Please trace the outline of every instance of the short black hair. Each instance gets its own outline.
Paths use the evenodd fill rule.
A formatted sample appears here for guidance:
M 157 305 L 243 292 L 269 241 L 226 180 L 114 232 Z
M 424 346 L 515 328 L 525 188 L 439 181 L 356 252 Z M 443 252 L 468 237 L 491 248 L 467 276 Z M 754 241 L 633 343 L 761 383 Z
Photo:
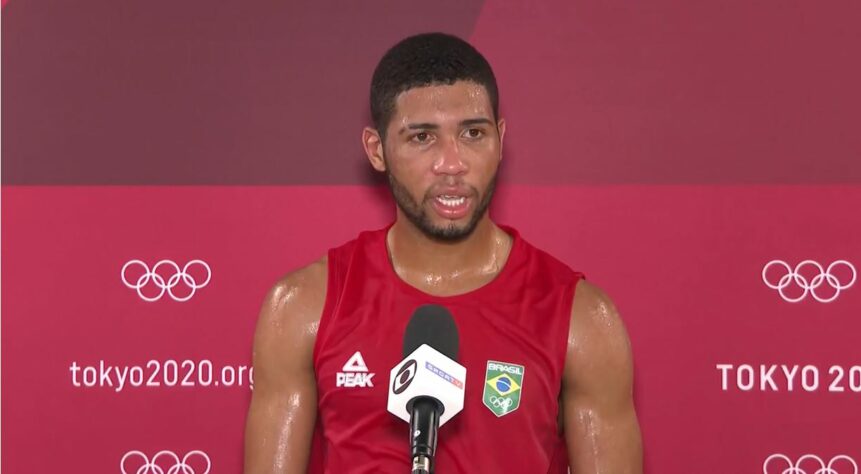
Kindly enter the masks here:
M 375 127 L 384 139 L 385 131 L 394 113 L 396 99 L 399 94 L 412 88 L 443 84 L 449 85 L 461 80 L 473 82 L 484 87 L 489 95 L 495 121 L 498 116 L 498 89 L 495 77 L 487 60 L 469 43 L 453 35 L 436 32 L 415 35 L 403 39 L 386 52 L 376 67 L 372 77 L 370 95 L 371 118 Z

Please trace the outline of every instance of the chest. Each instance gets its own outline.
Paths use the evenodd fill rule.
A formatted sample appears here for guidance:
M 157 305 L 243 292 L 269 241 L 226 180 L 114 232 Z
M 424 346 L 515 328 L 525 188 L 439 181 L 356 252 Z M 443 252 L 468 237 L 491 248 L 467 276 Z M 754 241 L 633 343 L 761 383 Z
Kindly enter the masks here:
M 553 320 L 550 314 L 523 313 L 526 309 L 518 305 L 462 305 L 449 305 L 458 327 L 460 342 L 458 362 L 466 368 L 464 415 L 458 425 L 482 424 L 492 426 L 502 420 L 518 420 L 528 412 L 554 421 L 561 380 L 563 347 L 559 343 L 566 338 L 545 322 Z M 385 411 L 391 372 L 402 359 L 402 339 L 413 302 L 393 308 L 380 301 L 340 308 L 321 328 L 315 360 L 315 372 L 317 377 L 319 408 L 330 424 L 355 422 L 356 418 L 376 418 L 375 423 L 397 423 L 396 419 Z

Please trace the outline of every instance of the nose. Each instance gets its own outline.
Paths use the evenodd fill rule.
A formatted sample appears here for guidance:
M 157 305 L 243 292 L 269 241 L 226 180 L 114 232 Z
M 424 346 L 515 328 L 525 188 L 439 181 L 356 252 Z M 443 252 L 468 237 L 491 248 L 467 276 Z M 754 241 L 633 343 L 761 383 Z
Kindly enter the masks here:
M 450 139 L 445 142 L 443 147 L 441 147 L 440 154 L 435 161 L 433 167 L 434 173 L 448 175 L 459 175 L 464 173 L 469 169 L 462 156 L 457 139 Z

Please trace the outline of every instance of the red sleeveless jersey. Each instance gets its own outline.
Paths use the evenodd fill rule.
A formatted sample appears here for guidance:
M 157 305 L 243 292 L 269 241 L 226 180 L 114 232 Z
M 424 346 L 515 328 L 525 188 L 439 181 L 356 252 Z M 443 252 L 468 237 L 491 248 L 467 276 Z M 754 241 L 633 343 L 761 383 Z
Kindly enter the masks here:
M 362 232 L 356 239 L 329 251 L 327 296 L 316 339 L 313 358 L 318 392 L 318 432 L 311 464 L 313 472 L 348 474 L 410 472 L 408 424 L 386 411 L 390 370 L 401 361 L 404 330 L 414 311 L 422 304 L 437 304 L 446 307 L 454 317 L 460 336 L 459 363 L 467 368 L 464 410 L 440 428 L 434 472 L 440 474 L 497 472 L 520 473 L 566 473 L 567 467 L 564 440 L 557 427 L 558 404 L 574 288 L 583 274 L 569 269 L 566 265 L 524 241 L 513 227 L 500 226 L 513 237 L 513 245 L 503 269 L 490 283 L 465 294 L 442 297 L 427 294 L 398 278 L 387 257 L 386 236 L 391 224 L 384 229 Z

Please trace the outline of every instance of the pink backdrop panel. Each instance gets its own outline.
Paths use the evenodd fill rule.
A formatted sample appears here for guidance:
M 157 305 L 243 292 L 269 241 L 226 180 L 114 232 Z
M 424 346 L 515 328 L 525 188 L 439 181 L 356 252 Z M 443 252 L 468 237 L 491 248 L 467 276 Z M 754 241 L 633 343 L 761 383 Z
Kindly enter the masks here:
M 146 462 L 160 463 L 165 469 L 183 462 L 198 472 L 240 472 L 245 411 L 253 385 L 248 371 L 253 327 L 264 294 L 279 276 L 316 258 L 363 229 L 381 227 L 393 217 L 385 189 L 362 187 L 3 187 L 2 299 L 3 469 L 7 472 L 132 472 Z M 546 249 L 605 289 L 617 304 L 628 327 L 635 353 L 637 404 L 645 440 L 647 472 L 784 472 L 778 466 L 812 453 L 827 462 L 840 453 L 861 460 L 856 428 L 861 422 L 861 359 L 856 341 L 861 325 L 861 284 L 849 284 L 861 259 L 861 218 L 857 212 L 861 188 L 845 186 L 653 186 L 559 187 L 503 186 L 493 210 L 496 220 L 516 226 L 528 240 Z M 779 259 L 804 280 L 792 280 L 781 292 L 767 286 L 787 273 L 782 264 L 765 265 Z M 802 283 L 821 273 L 807 259 L 832 270 L 813 292 L 804 293 Z M 157 279 L 141 280 L 147 269 L 155 272 L 172 291 L 160 291 Z

